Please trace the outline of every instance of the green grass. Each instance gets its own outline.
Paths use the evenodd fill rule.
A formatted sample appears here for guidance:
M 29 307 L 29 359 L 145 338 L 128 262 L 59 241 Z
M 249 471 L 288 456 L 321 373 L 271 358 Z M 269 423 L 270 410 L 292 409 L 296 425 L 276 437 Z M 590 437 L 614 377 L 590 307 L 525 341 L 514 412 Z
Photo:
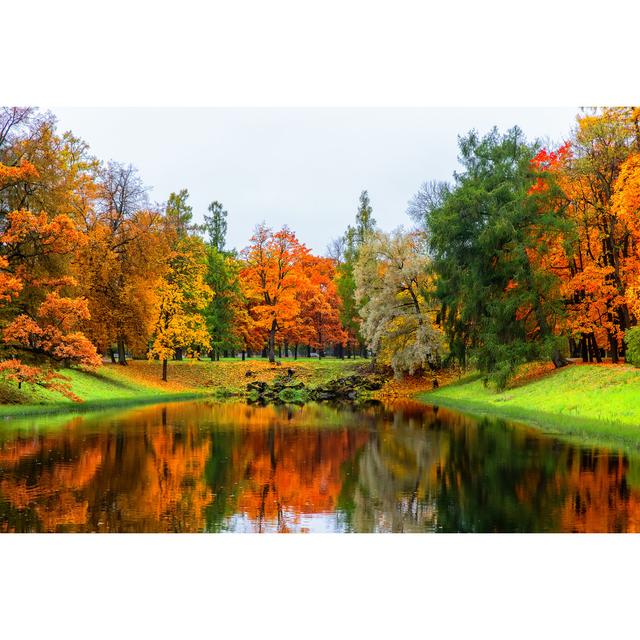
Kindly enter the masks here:
M 108 364 L 93 372 L 71 369 L 61 370 L 62 375 L 67 378 L 73 392 L 82 402 L 75 402 L 52 390 L 24 385 L 19 391 L 14 383 L 0 382 L 0 417 L 56 413 L 74 411 L 87 411 L 104 407 L 129 405 L 206 396 L 223 399 L 231 396 L 244 394 L 247 382 L 258 380 L 270 382 L 276 377 L 285 373 L 288 368 L 293 368 L 297 379 L 313 385 L 321 384 L 337 376 L 348 375 L 365 362 L 361 360 L 315 359 L 283 359 L 279 366 L 270 365 L 265 359 L 258 358 L 250 360 L 224 359 L 218 362 L 187 360 L 169 363 L 167 384 L 161 381 L 161 364 L 157 362 L 133 361 L 126 367 Z M 253 374 L 248 379 L 245 375 L 249 370 Z
M 549 432 L 607 443 L 620 442 L 640 448 L 640 370 L 629 366 L 570 365 L 534 381 L 499 393 L 485 387 L 477 375 L 464 378 L 459 382 L 419 396 L 421 400 L 430 404 L 436 404 L 476 414 L 496 416 L 527 423 Z

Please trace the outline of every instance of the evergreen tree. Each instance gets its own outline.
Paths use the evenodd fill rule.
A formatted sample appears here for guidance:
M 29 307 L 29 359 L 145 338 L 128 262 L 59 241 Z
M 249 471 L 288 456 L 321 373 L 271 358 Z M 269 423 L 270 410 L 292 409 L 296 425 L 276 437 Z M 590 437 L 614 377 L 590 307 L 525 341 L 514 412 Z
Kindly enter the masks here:
M 362 190 L 359 200 L 359 205 L 356 217 L 356 237 L 358 245 L 363 244 L 368 236 L 374 231 L 376 225 L 376 221 L 373 217 L 373 211 L 367 190 Z
M 212 290 L 214 295 L 204 314 L 206 318 L 207 329 L 211 338 L 211 359 L 219 359 L 221 351 L 234 351 L 240 347 L 240 341 L 237 331 L 235 314 L 234 310 L 238 308 L 241 294 L 238 276 L 240 264 L 234 252 L 219 251 L 215 246 L 209 245 L 207 253 L 207 270 L 205 278 L 206 283 Z
M 426 224 L 437 276 L 437 294 L 442 304 L 442 319 L 449 338 L 451 352 L 464 362 L 470 350 L 479 368 L 502 389 L 520 363 L 549 356 L 557 367 L 566 363 L 558 348 L 557 329 L 563 310 L 556 274 L 540 267 L 551 240 L 563 230 L 565 222 L 555 209 L 545 210 L 544 204 L 531 190 L 535 177 L 531 162 L 537 148 L 526 142 L 521 131 L 516 127 L 501 136 L 495 128 L 483 138 L 473 131 L 458 141 L 463 172 L 455 174 L 455 184 L 442 194 L 441 202 L 427 213 Z
M 219 201 L 215 201 L 209 204 L 208 210 L 211 215 L 204 215 L 204 228 L 209 237 L 209 244 L 219 252 L 224 251 L 226 243 L 227 225 L 227 211 L 223 209 L 223 205 Z
M 354 274 L 354 269 L 359 256 L 360 249 L 369 237 L 374 233 L 376 222 L 373 216 L 373 211 L 367 191 L 363 190 L 360 195 L 358 209 L 356 215 L 355 227 L 349 225 L 339 244 L 342 254 L 340 262 L 337 266 L 337 277 L 336 286 L 342 302 L 341 309 L 341 321 L 348 335 L 348 350 L 352 347 L 351 340 L 356 341 L 362 354 L 366 356 L 365 342 L 360 331 L 361 318 L 359 312 L 362 305 L 366 303 L 366 296 L 362 296 L 360 303 L 356 302 L 356 282 Z
M 167 201 L 165 214 L 168 222 L 176 230 L 179 237 L 184 237 L 194 228 L 191 224 L 193 216 L 192 207 L 186 203 L 190 194 L 187 189 L 183 189 L 176 193 L 172 192 Z

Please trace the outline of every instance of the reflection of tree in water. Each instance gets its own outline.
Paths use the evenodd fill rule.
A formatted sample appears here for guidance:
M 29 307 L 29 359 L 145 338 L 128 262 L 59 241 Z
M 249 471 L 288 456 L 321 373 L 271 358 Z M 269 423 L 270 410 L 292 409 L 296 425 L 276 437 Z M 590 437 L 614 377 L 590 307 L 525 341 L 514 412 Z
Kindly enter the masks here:
M 341 467 L 345 461 L 353 457 L 369 436 L 367 430 L 353 428 L 363 424 L 362 415 L 351 412 L 342 412 L 330 407 L 310 406 L 298 408 L 280 406 L 252 407 L 244 406 L 231 431 L 216 431 L 213 435 L 212 454 L 206 466 L 207 481 L 214 495 L 213 501 L 206 509 L 208 531 L 243 529 L 253 531 L 294 531 L 303 529 L 302 519 L 308 515 L 333 514 L 342 484 Z M 365 418 L 365 424 L 375 424 L 374 418 Z
M 204 464 L 208 456 L 209 442 L 202 439 L 197 428 L 175 429 L 167 423 L 166 414 L 157 409 L 129 414 L 126 427 L 117 420 L 102 425 L 97 432 L 81 418 L 75 418 L 62 430 L 25 437 L 20 436 L 1 443 L 0 456 L 3 460 L 0 484 L 0 522 L 5 530 L 32 531 L 192 531 L 204 529 L 203 509 L 212 497 L 202 479 Z
M 434 529 L 436 515 L 433 489 L 429 481 L 431 471 L 446 451 L 447 442 L 439 434 L 431 432 L 427 429 L 432 414 L 426 409 L 408 406 L 404 408 L 380 413 L 378 428 L 361 451 L 351 468 L 347 470 L 350 481 L 345 483 L 340 500 L 343 518 L 348 529 L 359 531 L 422 531 Z
M 524 428 L 513 428 L 503 422 L 484 419 L 474 428 L 455 427 L 452 431 L 448 460 L 436 469 L 438 515 L 438 529 L 445 531 L 506 532 L 569 531 L 612 531 L 633 529 L 637 516 L 640 496 L 637 490 L 630 492 L 626 480 L 627 460 L 617 452 L 577 447 Z M 450 418 L 442 427 L 450 429 Z
M 339 503 L 348 528 L 358 531 L 597 531 L 639 530 L 640 522 L 640 493 L 627 486 L 627 460 L 619 453 L 578 448 L 524 428 L 513 428 L 502 422 L 483 420 L 479 422 L 445 410 L 434 412 L 409 406 L 382 414 L 376 436 L 369 440 L 350 470 L 358 478 L 345 482 Z
M 265 431 L 246 432 L 240 443 L 232 452 L 232 466 L 237 478 L 238 495 L 235 504 L 235 510 L 249 521 L 251 529 L 256 531 L 275 530 L 284 532 L 299 529 L 302 516 L 312 514 L 330 514 L 335 511 L 337 499 L 342 485 L 341 467 L 345 460 L 349 459 L 367 438 L 367 433 L 357 433 L 349 429 L 292 429 L 272 427 Z
M 97 418 L 76 416 L 66 423 L 0 432 L 0 531 L 216 531 L 228 529 L 291 531 L 312 527 L 363 531 L 640 531 L 640 463 L 617 451 L 573 446 L 534 431 L 485 420 L 480 422 L 442 409 L 438 411 L 410 403 L 390 409 L 341 410 L 324 406 L 296 408 L 190 403 L 101 415 Z
M 560 516 L 561 528 L 566 531 L 579 532 L 640 532 L 640 492 L 629 485 L 628 478 L 630 471 L 628 458 L 616 453 L 608 453 L 594 449 L 589 450 L 572 450 L 566 461 L 566 474 L 567 490 Z

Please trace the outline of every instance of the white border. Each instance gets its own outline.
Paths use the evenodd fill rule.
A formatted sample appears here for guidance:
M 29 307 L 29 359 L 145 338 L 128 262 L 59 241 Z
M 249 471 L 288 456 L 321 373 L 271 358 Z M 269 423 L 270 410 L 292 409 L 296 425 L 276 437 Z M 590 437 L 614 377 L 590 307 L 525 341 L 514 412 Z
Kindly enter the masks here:
M 239 0 L 222 2 L 114 0 L 107 2 L 31 0 L 3 5 L 0 103 L 57 106 L 525 106 L 639 103 L 636 2 L 618 1 L 539 0 L 533 4 L 494 0 L 445 2 L 325 0 L 321 2 Z M 3 638 L 93 638 L 290 637 L 310 638 L 439 636 L 477 638 L 615 637 L 635 629 L 635 584 L 639 557 L 637 536 L 284 536 L 10 536 L 0 536 L 0 596 Z

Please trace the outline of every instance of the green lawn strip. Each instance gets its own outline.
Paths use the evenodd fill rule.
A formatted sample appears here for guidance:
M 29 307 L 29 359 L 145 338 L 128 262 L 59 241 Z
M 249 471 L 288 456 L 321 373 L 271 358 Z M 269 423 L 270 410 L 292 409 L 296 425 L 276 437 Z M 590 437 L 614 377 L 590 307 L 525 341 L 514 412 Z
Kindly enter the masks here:
M 154 366 L 159 370 L 160 364 L 134 361 L 129 367 L 106 365 L 93 372 L 74 369 L 61 370 L 74 394 L 81 398 L 84 402 L 75 402 L 52 390 L 25 385 L 18 391 L 16 384 L 4 381 L 0 386 L 0 418 L 25 415 L 41 415 L 65 412 L 84 412 L 102 408 L 202 397 L 224 400 L 230 396 L 244 394 L 246 385 L 242 376 L 242 386 L 236 388 L 227 383 L 228 364 L 250 369 L 253 362 L 264 362 L 264 359 L 247 360 L 243 362 L 237 359 L 225 359 L 221 362 L 187 360 L 170 363 L 170 371 L 179 383 L 179 388 L 163 390 L 159 379 L 140 375 L 142 369 L 155 372 Z M 281 366 L 283 376 L 289 367 L 295 367 L 296 362 L 305 367 L 310 383 L 314 385 L 323 383 L 333 378 L 350 374 L 366 360 L 314 359 L 282 359 Z
M 640 371 L 631 367 L 570 366 L 554 372 L 536 381 L 498 393 L 484 386 L 480 379 L 467 379 L 432 392 L 420 394 L 419 399 L 429 404 L 436 404 L 475 414 L 499 416 L 507 419 L 525 422 L 549 432 L 600 442 L 624 444 L 636 448 L 640 447 Z

